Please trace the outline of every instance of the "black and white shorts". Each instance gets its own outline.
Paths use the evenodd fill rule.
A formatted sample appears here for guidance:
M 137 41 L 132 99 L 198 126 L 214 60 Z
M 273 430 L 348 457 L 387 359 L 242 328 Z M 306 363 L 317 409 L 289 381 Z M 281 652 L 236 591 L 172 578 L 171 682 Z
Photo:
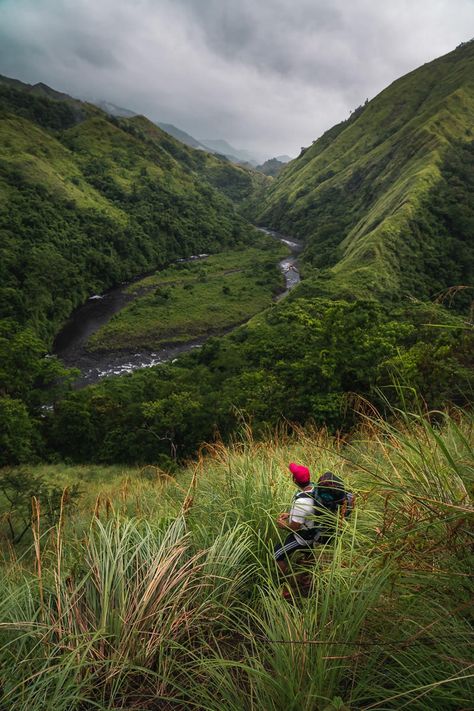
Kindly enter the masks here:
M 276 544 L 274 550 L 274 556 L 276 561 L 282 560 L 290 554 L 297 550 L 307 550 L 312 549 L 315 545 L 327 542 L 328 536 L 321 536 L 321 531 L 316 531 L 314 535 L 309 539 L 301 543 L 301 540 L 297 540 L 294 533 L 289 534 L 283 543 Z

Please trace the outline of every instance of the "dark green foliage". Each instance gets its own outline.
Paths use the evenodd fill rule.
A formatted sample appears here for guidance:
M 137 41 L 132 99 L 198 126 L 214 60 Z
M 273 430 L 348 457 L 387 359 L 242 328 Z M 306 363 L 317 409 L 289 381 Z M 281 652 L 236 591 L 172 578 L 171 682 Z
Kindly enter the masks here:
M 0 518 L 6 522 L 11 543 L 16 544 L 20 543 L 31 526 L 33 513 L 32 509 L 33 499 L 37 500 L 39 516 L 44 519 L 46 524 L 51 527 L 57 523 L 62 513 L 66 513 L 74 507 L 80 495 L 78 483 L 64 490 L 54 485 L 49 484 L 41 475 L 33 474 L 26 469 L 17 469 L 13 471 L 6 469 L 0 475 Z
M 3 114 L 12 113 L 30 120 L 47 129 L 60 130 L 69 128 L 82 120 L 86 113 L 79 108 L 80 102 L 71 103 L 63 101 L 56 101 L 8 86 L 1 84 L 0 89 L 0 116 Z
M 348 405 L 348 393 L 369 398 L 382 409 L 385 401 L 379 395 L 379 388 L 390 388 L 396 378 L 420 393 L 431 407 L 438 407 L 448 400 L 464 405 L 472 389 L 472 333 L 464 329 L 461 320 L 445 315 L 441 307 L 423 306 L 398 307 L 394 313 L 373 301 L 357 302 L 293 299 L 271 309 L 263 317 L 223 339 L 210 339 L 202 349 L 176 363 L 109 380 L 63 399 L 46 421 L 46 437 L 51 449 L 76 461 L 133 462 L 153 462 L 159 454 L 181 458 L 193 453 L 201 442 L 212 439 L 217 431 L 226 439 L 239 425 L 242 415 L 249 417 L 256 433 L 264 432 L 285 418 L 291 422 L 313 422 L 335 430 L 355 423 Z M 390 398 L 395 403 L 397 395 L 390 390 Z M 439 323 L 443 328 L 433 328 L 429 323 Z
M 24 401 L 31 411 L 37 410 L 43 405 L 58 396 L 62 389 L 61 381 L 71 375 L 70 371 L 66 371 L 56 357 L 48 356 L 44 344 L 31 328 L 22 328 L 12 320 L 1 320 L 0 325 L 0 395 L 20 399 Z
M 469 311 L 474 300 L 474 212 L 474 141 L 469 142 L 456 142 L 447 153 L 441 169 L 441 180 L 431 194 L 425 209 L 425 215 L 420 215 L 413 223 L 413 233 L 421 246 L 419 260 L 418 272 L 424 275 L 417 280 L 425 284 L 425 297 L 443 296 L 442 292 L 451 288 L 451 293 L 443 300 L 446 305 L 460 311 Z M 468 287 L 457 292 L 452 290 L 452 287 Z
M 9 464 L 17 464 L 30 461 L 34 458 L 35 448 L 37 441 L 37 434 L 35 425 L 30 416 L 25 403 L 20 400 L 11 398 L 3 395 L 0 399 L 0 467 Z
M 44 406 L 58 398 L 65 392 L 71 379 L 74 375 L 74 371 L 67 371 L 56 358 L 47 356 L 44 344 L 31 328 L 22 328 L 14 320 L 0 320 L 0 466 L 31 461 L 41 448 L 39 432 Z

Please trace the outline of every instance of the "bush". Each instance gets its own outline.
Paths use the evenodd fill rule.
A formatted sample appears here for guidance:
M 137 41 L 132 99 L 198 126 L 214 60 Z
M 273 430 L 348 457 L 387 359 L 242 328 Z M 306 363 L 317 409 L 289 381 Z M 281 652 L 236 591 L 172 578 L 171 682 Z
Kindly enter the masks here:
M 0 514 L 7 524 L 11 543 L 16 544 L 20 543 L 31 526 L 32 516 L 32 502 L 36 499 L 39 513 L 45 520 L 50 527 L 54 526 L 63 512 L 74 507 L 79 496 L 79 488 L 77 484 L 65 489 L 49 484 L 42 476 L 32 474 L 26 469 L 6 470 L 0 476 Z

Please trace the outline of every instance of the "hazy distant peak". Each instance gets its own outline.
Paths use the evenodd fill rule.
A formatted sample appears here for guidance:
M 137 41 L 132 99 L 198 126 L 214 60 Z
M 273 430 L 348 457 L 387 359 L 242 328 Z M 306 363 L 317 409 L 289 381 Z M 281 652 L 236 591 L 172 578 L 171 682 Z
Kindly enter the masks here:
M 196 149 L 208 151 L 209 152 L 208 148 L 192 136 L 183 130 L 177 127 L 172 124 L 155 121 L 154 123 L 162 129 L 184 144 Z
M 233 146 L 224 139 L 199 139 L 200 143 L 202 144 L 212 151 L 223 155 L 234 161 L 236 160 L 247 162 L 255 166 L 259 163 L 258 159 L 248 151 L 244 149 L 238 149 Z
M 91 103 L 93 103 L 98 107 L 110 115 L 118 117 L 131 118 L 137 115 L 137 112 L 133 111 L 129 109 L 118 106 L 110 102 L 103 100 L 95 100 Z

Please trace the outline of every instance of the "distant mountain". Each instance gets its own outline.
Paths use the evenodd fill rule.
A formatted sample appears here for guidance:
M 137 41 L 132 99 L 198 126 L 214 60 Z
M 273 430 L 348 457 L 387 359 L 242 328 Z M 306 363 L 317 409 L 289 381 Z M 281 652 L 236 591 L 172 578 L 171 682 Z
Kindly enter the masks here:
M 215 153 L 216 151 L 211 150 L 206 146 L 205 146 L 188 133 L 172 124 L 158 121 L 152 121 L 160 128 L 187 146 L 200 150 L 204 150 L 208 152 Z M 139 114 L 133 111 L 116 105 L 106 101 L 102 100 L 92 102 L 111 116 L 130 118 Z
M 259 162 L 249 151 L 242 149 L 237 149 L 225 140 L 221 139 L 199 139 L 200 143 L 212 151 L 228 157 L 231 161 L 236 162 L 236 161 L 249 163 L 255 167 Z
M 161 128 L 172 136 L 186 145 L 199 150 L 204 150 L 208 152 L 214 153 L 215 151 L 210 150 L 207 146 L 204 145 L 192 136 L 186 132 L 178 128 L 172 124 L 156 121 L 155 123 Z
M 131 118 L 139 114 L 138 113 L 126 108 L 120 107 L 110 102 L 103 100 L 93 101 L 93 103 L 111 116 Z
M 284 167 L 285 163 L 281 161 L 276 158 L 273 158 L 266 161 L 262 164 L 257 166 L 256 169 L 261 172 L 269 176 L 274 177 L 279 174 L 283 167 Z
M 285 155 L 280 155 L 275 157 L 275 159 L 284 164 L 289 162 L 292 160 L 293 160 L 290 156 L 283 154 Z
M 188 133 L 172 124 L 159 121 L 154 121 L 155 124 L 182 143 L 192 148 L 223 156 L 230 160 L 233 163 L 249 168 L 253 168 L 257 166 L 258 161 L 248 151 L 236 149 L 224 140 L 216 140 L 212 139 L 198 140 Z M 128 109 L 120 107 L 110 102 L 102 100 L 92 102 L 111 116 L 130 118 L 137 115 L 137 113 Z

